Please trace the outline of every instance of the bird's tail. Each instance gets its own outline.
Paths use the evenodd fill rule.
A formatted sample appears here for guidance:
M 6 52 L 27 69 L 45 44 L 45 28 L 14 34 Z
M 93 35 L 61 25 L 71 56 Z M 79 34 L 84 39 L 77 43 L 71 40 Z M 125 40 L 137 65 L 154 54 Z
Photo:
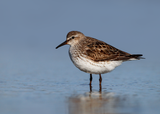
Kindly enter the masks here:
M 144 55 L 140 54 L 131 54 L 133 55 L 129 55 L 129 59 L 130 58 L 129 60 L 134 60 L 144 59 L 146 58 L 140 57 Z

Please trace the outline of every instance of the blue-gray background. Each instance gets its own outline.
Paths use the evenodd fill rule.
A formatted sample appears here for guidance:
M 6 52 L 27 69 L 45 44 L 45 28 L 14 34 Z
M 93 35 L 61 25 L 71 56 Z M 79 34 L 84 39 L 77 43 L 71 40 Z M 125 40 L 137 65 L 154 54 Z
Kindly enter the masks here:
M 154 0 L 134 0 L 130 1 L 124 0 L 119 1 L 103 0 L 83 0 L 79 1 L 73 0 L 0 0 L 0 88 L 0 109 L 1 113 L 13 114 L 14 113 L 41 113 L 45 112 L 54 113 L 61 113 L 68 112 L 68 109 L 64 102 L 66 101 L 65 97 L 77 91 L 82 94 L 88 91 L 88 81 L 89 75 L 78 70 L 71 62 L 68 55 L 68 50 L 69 46 L 60 47 L 57 51 L 55 47 L 64 41 L 68 32 L 72 30 L 76 30 L 80 31 L 86 35 L 99 39 L 116 47 L 124 51 L 135 54 L 143 54 L 146 59 L 141 61 L 127 62 L 109 74 L 104 74 L 103 91 L 106 88 L 110 88 L 109 92 L 120 93 L 120 95 L 127 94 L 143 96 L 148 95 L 144 101 L 149 98 L 152 102 L 152 97 L 156 98 L 155 101 L 159 100 L 160 79 L 159 76 L 160 50 L 160 1 Z M 97 90 L 98 78 L 94 77 L 93 87 Z M 146 113 L 143 109 L 147 109 L 151 105 L 144 107 L 142 106 L 140 113 Z M 154 102 L 151 106 L 160 106 L 160 103 Z
M 159 43 L 160 41 L 160 14 L 159 16 L 160 8 L 160 2 L 155 0 L 151 1 L 147 0 L 148 1 L 108 1 L 110 0 L 104 1 L 102 0 L 98 1 L 94 0 L 94 1 L 89 0 L 85 1 L 77 1 L 71 0 L 67 1 L 63 0 L 60 1 L 52 0 L 41 1 L 37 0 L 7 0 L 0 0 L 0 18 L 0 51 L 7 51 L 13 53 L 17 51 L 25 51 L 26 48 L 29 51 L 39 51 L 43 54 L 44 53 L 52 53 L 55 57 L 60 56 L 60 53 L 64 53 L 62 58 L 66 58 L 69 56 L 65 53 L 68 49 L 67 45 L 65 48 L 58 51 L 54 49 L 58 44 L 65 40 L 67 33 L 72 30 L 77 30 L 82 32 L 86 35 L 102 40 L 122 50 L 132 53 L 142 53 L 147 59 L 147 61 L 152 60 L 158 61 L 160 57 L 159 51 L 160 47 Z

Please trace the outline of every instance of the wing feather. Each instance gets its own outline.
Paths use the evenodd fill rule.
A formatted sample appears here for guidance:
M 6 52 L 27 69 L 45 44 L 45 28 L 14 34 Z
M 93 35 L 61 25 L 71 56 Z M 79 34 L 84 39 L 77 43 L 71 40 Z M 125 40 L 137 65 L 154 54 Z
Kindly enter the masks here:
M 99 61 L 112 60 L 112 61 L 117 60 L 126 60 L 130 59 L 130 55 L 132 54 L 127 53 L 116 48 L 102 41 L 100 41 L 96 39 L 89 37 L 87 37 L 86 46 L 83 47 L 83 54 L 87 55 L 89 58 L 95 61 Z

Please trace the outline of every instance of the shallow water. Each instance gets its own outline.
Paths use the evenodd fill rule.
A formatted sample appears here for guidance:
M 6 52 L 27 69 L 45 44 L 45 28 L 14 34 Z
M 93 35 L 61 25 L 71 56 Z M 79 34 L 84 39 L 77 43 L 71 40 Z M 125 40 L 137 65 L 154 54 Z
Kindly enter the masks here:
M 0 114 L 28 114 L 37 113 L 41 114 L 45 113 L 60 114 L 106 114 L 110 113 L 113 114 L 151 114 L 149 113 L 159 114 L 160 110 L 160 78 L 159 76 L 160 72 L 158 68 L 160 64 L 145 60 L 126 62 L 120 66 L 116 68 L 113 72 L 106 74 L 102 74 L 102 91 L 99 91 L 98 75 L 93 75 L 92 91 L 90 91 L 89 82 L 89 74 L 79 71 L 71 62 L 69 58 L 63 59 L 55 57 L 53 60 L 52 56 L 44 55 L 46 54 L 33 57 L 33 53 L 31 57 L 24 54 L 16 56 L 11 55 L 3 57 L 1 55 L 0 68 Z
M 160 59 L 160 54 L 158 49 L 160 49 L 160 36 L 159 32 L 160 28 L 160 6 L 159 8 L 160 1 L 156 0 L 140 1 L 136 0 L 128 1 L 113 1 L 105 0 L 97 1 L 85 0 L 77 1 L 69 0 L 65 1 L 51 0 L 44 1 L 34 0 L 0 0 L 0 12 L 1 16 L 0 23 L 0 114 L 80 114 L 160 114 Z M 93 75 L 92 91 L 90 91 L 89 82 L 89 74 L 80 71 L 71 62 L 67 51 L 69 47 L 67 45 L 55 51 L 55 47 L 64 41 L 67 33 L 72 30 L 76 30 L 80 31 L 86 35 L 96 38 L 127 52 L 135 54 L 143 54 L 146 59 L 138 61 L 126 62 L 119 66 L 112 72 L 102 75 L 102 90 L 99 92 L 99 75 Z

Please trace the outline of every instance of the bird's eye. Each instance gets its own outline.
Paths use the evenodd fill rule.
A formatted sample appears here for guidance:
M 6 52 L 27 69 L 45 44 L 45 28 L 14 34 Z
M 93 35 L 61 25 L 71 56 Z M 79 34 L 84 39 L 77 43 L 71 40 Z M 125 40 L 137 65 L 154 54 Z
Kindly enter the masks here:
M 73 39 L 76 37 L 72 36 L 72 40 Z

